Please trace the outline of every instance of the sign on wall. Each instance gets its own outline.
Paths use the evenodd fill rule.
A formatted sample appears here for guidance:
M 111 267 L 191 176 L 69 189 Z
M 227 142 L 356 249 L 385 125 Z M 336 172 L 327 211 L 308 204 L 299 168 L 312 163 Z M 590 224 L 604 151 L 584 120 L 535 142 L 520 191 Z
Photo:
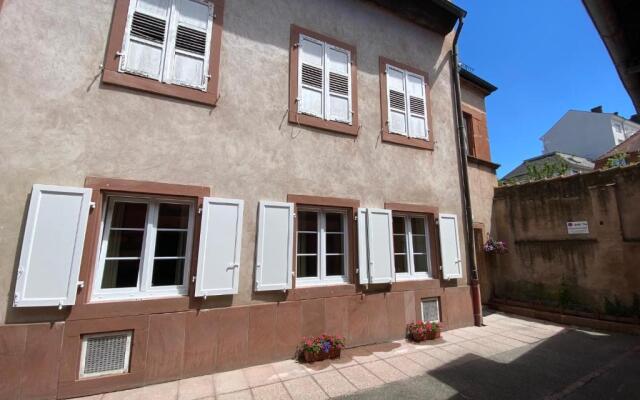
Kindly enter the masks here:
M 588 222 L 586 221 L 570 221 L 568 222 L 567 223 L 567 228 L 568 234 L 589 234 Z

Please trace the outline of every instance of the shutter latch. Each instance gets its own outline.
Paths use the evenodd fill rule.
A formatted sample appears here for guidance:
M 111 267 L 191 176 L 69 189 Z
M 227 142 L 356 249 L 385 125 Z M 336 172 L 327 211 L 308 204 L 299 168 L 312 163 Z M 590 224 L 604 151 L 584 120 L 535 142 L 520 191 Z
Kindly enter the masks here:
M 123 57 L 124 56 L 124 52 L 120 51 L 117 51 L 116 54 L 116 56 L 121 57 Z

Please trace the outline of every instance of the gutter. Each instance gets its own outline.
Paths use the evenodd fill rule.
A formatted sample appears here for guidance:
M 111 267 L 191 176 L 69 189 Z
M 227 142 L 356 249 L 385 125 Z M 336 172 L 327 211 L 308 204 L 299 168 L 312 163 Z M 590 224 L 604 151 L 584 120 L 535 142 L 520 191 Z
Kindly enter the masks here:
M 459 16 L 451 52 L 451 59 L 452 75 L 454 79 L 454 87 L 457 128 L 459 160 L 459 164 L 461 168 L 463 196 L 464 220 L 464 229 L 466 237 L 467 251 L 466 251 L 470 273 L 471 281 L 471 292 L 474 317 L 474 322 L 476 326 L 483 326 L 482 312 L 478 270 L 474 255 L 475 251 L 473 228 L 473 220 L 469 184 L 468 169 L 466 132 L 464 128 L 461 95 L 459 67 L 457 44 L 464 23 L 463 16 Z

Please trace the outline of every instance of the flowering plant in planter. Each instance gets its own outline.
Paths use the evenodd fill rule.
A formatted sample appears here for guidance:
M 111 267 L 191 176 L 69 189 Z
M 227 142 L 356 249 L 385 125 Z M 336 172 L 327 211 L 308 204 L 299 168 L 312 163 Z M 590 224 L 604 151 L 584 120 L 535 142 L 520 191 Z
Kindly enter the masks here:
M 435 321 L 429 321 L 425 322 L 421 321 L 418 321 L 414 323 L 409 323 L 407 326 L 407 336 L 413 340 L 418 342 L 426 340 L 432 340 L 440 337 L 441 328 L 439 323 Z
M 333 359 L 340 357 L 341 349 L 344 348 L 345 342 L 345 337 L 322 334 L 321 336 L 309 337 L 304 338 L 299 347 L 299 353 L 307 362 L 320 361 L 328 358 Z
M 497 241 L 490 237 L 485 243 L 483 246 L 485 253 L 490 254 L 504 254 L 508 252 L 506 245 L 503 241 Z

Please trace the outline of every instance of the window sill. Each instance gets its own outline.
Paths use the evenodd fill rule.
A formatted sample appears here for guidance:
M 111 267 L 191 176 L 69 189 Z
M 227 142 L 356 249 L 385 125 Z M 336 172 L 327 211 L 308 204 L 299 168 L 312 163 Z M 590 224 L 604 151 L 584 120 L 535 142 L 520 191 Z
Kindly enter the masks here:
M 320 129 L 352 136 L 357 136 L 358 132 L 357 119 L 354 115 L 352 124 L 338 122 L 325 120 L 321 118 L 299 113 L 295 110 L 289 110 L 289 123 L 296 125 L 302 125 Z
M 297 287 L 287 292 L 286 301 L 313 299 L 320 298 L 344 296 L 357 294 L 356 289 L 356 285 L 348 283 L 344 283 L 340 284 L 336 284 L 317 286 L 311 286 Z
M 433 141 L 414 138 L 410 138 L 399 134 L 390 133 L 387 129 L 384 129 L 382 133 L 382 141 L 406 146 L 424 150 L 434 150 L 434 145 Z
M 427 279 L 414 279 L 402 280 L 394 282 L 391 287 L 390 291 L 394 292 L 405 291 L 426 290 L 435 289 L 440 290 L 441 287 L 439 279 L 429 278 Z
M 433 280 L 433 277 L 426 276 L 406 276 L 398 277 L 398 274 L 396 274 L 396 281 L 395 283 L 407 282 L 426 281 Z
M 198 304 L 202 300 L 186 296 L 182 296 L 146 298 L 142 299 L 107 300 L 82 304 L 77 304 L 71 307 L 71 311 L 68 318 L 70 320 L 78 320 L 98 318 L 104 318 L 130 316 L 173 312 L 186 311 L 193 307 L 194 304 Z
M 105 83 L 165 96 L 188 101 L 213 107 L 216 105 L 218 98 L 217 94 L 207 91 L 208 92 L 181 86 L 168 84 L 139 76 L 123 73 L 105 68 L 102 77 L 102 82 Z M 211 90 L 211 84 L 209 84 L 209 90 Z

